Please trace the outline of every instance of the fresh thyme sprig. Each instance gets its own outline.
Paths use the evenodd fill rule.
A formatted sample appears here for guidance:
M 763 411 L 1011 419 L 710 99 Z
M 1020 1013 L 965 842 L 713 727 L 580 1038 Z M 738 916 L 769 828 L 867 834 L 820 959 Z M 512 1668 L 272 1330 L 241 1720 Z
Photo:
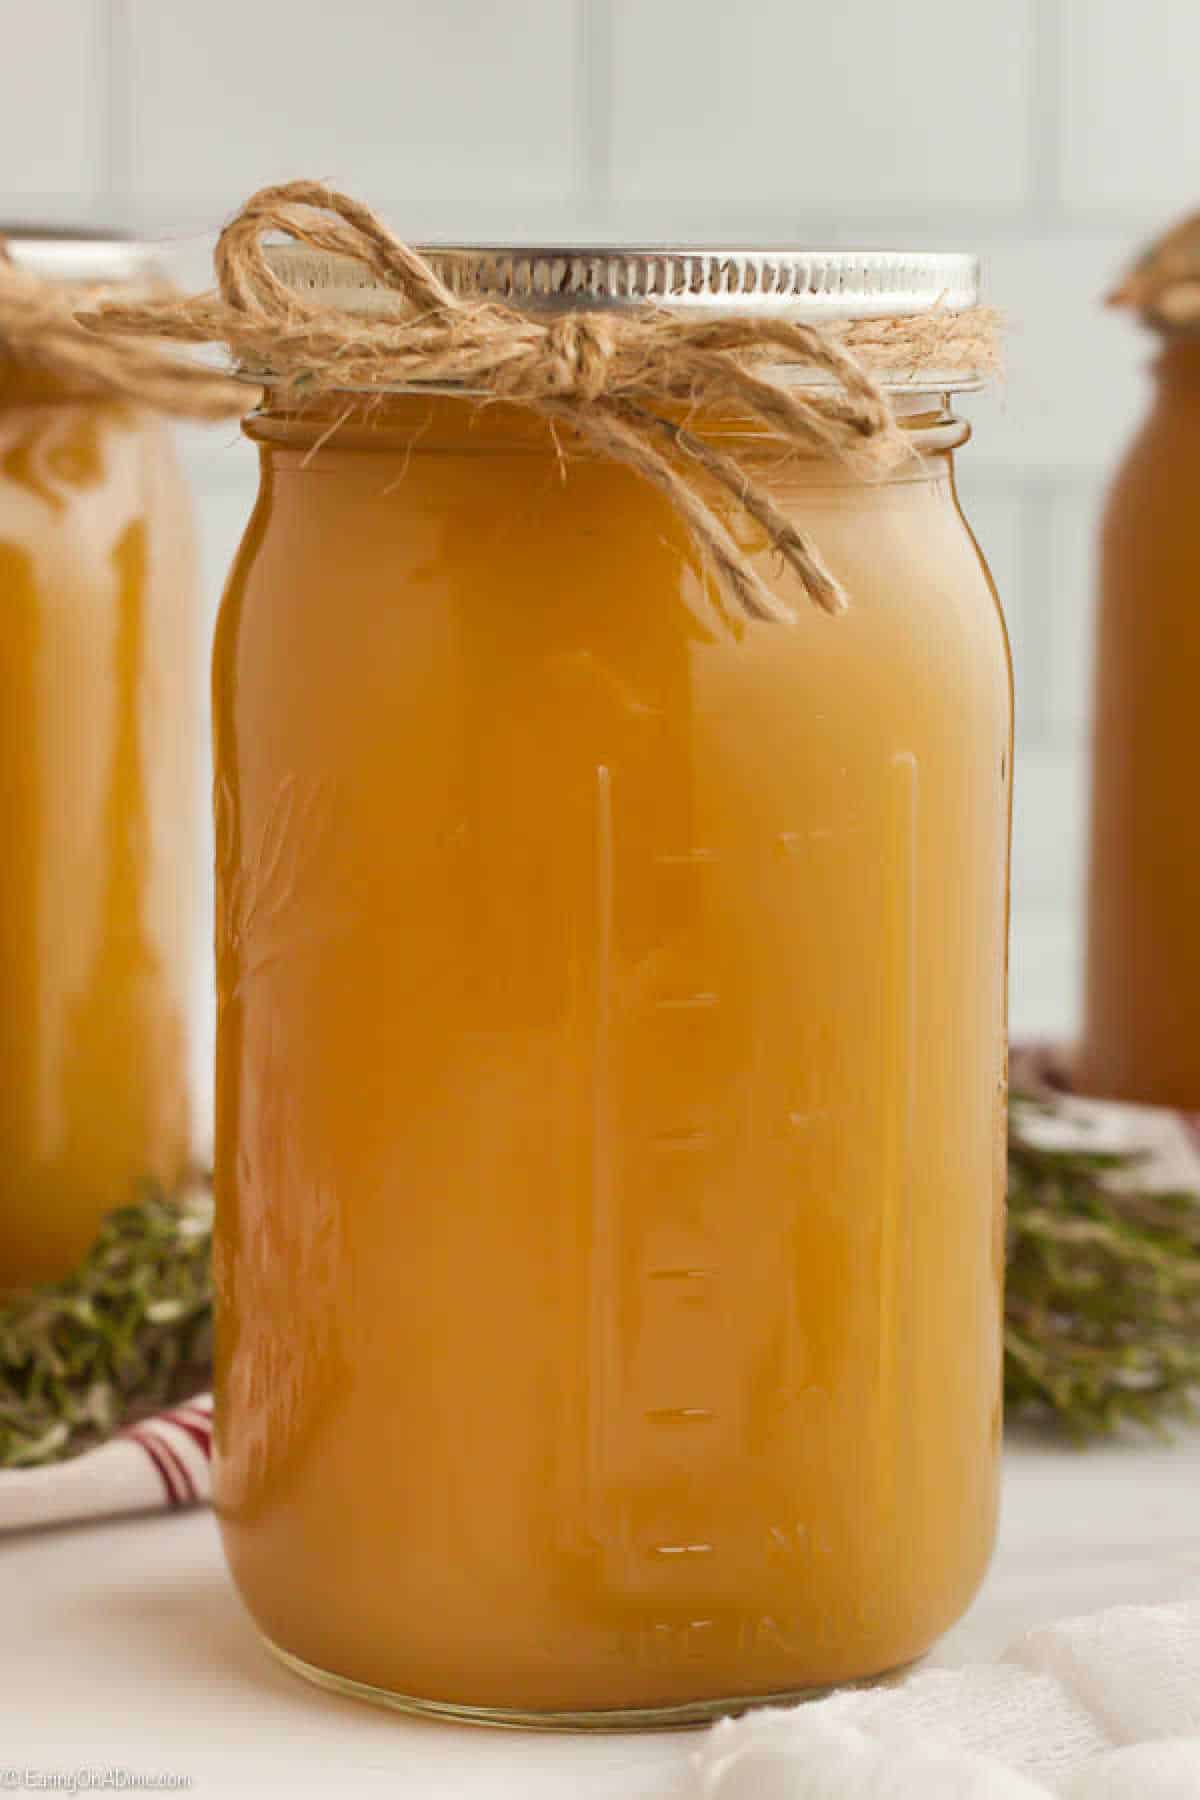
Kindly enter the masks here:
M 211 1365 L 211 1193 L 198 1181 L 173 1198 L 149 1187 L 139 1202 L 111 1213 L 83 1264 L 67 1280 L 38 1288 L 0 1307 L 0 1468 L 36 1465 L 74 1454 L 111 1433 L 127 1420 L 199 1390 L 209 1382 Z
M 1139 1155 L 1042 1146 L 1032 1125 L 1044 1106 L 1019 1094 L 1010 1102 L 1008 1151 L 1009 1193 L 1005 1335 L 1005 1387 L 1009 1416 L 1042 1415 L 1079 1440 L 1111 1432 L 1127 1422 L 1160 1430 L 1170 1418 L 1191 1414 L 1200 1385 L 1200 1194 L 1143 1189 L 1135 1185 Z

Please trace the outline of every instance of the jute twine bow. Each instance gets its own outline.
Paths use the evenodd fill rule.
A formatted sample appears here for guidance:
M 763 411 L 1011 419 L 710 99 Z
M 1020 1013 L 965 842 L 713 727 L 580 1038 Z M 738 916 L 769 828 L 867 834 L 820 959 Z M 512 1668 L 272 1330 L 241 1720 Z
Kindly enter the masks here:
M 979 369 L 994 359 L 992 318 L 981 310 L 819 327 L 778 318 L 684 319 L 655 308 L 538 318 L 499 303 L 456 296 L 419 252 L 399 241 L 366 206 L 320 183 L 300 181 L 259 190 L 223 231 L 214 252 L 218 291 L 189 299 L 113 302 L 89 311 L 86 322 L 99 333 L 136 333 L 188 343 L 224 342 L 244 369 L 264 371 L 285 402 L 337 391 L 375 392 L 421 384 L 458 387 L 479 403 L 501 399 L 573 428 L 587 450 L 628 466 L 667 496 L 729 595 L 754 619 L 791 617 L 722 521 L 706 493 L 723 489 L 758 526 L 816 604 L 832 614 L 846 598 L 810 540 L 776 505 L 756 472 L 766 448 L 834 457 L 867 477 L 911 453 L 875 371 Z M 398 297 L 395 313 L 353 312 L 294 291 L 269 267 L 263 239 L 279 232 L 316 250 L 352 257 Z M 733 452 L 722 451 L 678 421 L 694 410 L 745 420 L 760 429 Z M 820 373 L 827 385 L 791 387 L 770 372 L 782 365 Z
M 133 339 L 99 336 L 80 322 L 79 309 L 93 298 L 77 284 L 48 279 L 15 263 L 0 235 L 0 365 L 8 357 L 46 373 L 72 391 L 105 396 L 184 418 L 211 421 L 244 413 L 253 400 L 243 384 L 165 348 Z

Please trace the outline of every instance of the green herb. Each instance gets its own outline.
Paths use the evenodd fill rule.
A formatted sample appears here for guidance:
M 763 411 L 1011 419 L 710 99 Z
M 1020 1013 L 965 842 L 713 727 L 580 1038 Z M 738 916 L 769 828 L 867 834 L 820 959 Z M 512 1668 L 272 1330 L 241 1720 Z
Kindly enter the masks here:
M 1188 1414 L 1200 1389 L 1200 1194 L 1140 1190 L 1133 1185 L 1138 1156 L 1043 1146 L 1035 1122 L 1053 1109 L 1023 1095 L 1013 1095 L 1009 1117 L 1008 1279 L 1005 1327 L 1005 1390 L 1010 1417 L 1037 1415 L 1082 1440 L 1130 1423 L 1161 1430 L 1170 1418 Z M 0 1467 L 32 1466 L 76 1454 L 132 1418 L 197 1391 L 211 1380 L 211 1194 L 198 1183 L 179 1197 L 148 1189 L 141 1201 L 111 1215 L 87 1259 L 70 1279 L 0 1307 Z
M 87 1258 L 70 1278 L 14 1299 L 0 1309 L 0 1467 L 32 1466 L 76 1454 L 129 1420 L 201 1389 L 210 1381 L 212 1343 L 210 1261 L 213 1204 L 207 1187 L 197 1182 L 176 1197 L 148 1188 L 139 1202 L 110 1214 Z
M 1010 1416 L 1041 1415 L 1080 1440 L 1109 1432 L 1128 1422 L 1161 1430 L 1170 1418 L 1190 1414 L 1200 1385 L 1200 1194 L 1143 1190 L 1132 1185 L 1141 1158 L 1136 1155 L 1042 1147 L 1029 1125 L 1049 1109 L 1023 1095 L 1013 1095 L 1009 1116 L 1009 1196 L 1005 1338 L 1005 1390 Z

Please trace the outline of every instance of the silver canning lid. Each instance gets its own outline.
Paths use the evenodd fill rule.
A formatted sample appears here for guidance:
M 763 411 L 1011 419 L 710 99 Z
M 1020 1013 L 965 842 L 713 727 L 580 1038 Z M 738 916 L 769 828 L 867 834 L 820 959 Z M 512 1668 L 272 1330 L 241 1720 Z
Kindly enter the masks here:
M 112 233 L 0 223 L 0 244 L 16 266 L 42 278 L 87 285 L 124 284 L 161 279 L 161 269 L 153 247 Z
M 519 247 L 424 245 L 418 249 L 450 289 L 464 298 L 499 301 L 532 314 L 657 306 L 675 315 L 698 317 L 772 317 L 803 321 L 915 316 L 938 307 L 958 312 L 979 301 L 979 260 L 971 254 L 841 250 L 588 247 Z M 351 257 L 281 242 L 263 247 L 268 266 L 289 290 L 352 313 L 382 316 L 397 309 L 397 294 L 369 268 Z M 893 393 L 918 397 L 978 388 L 987 373 L 922 367 L 918 374 L 881 374 L 881 384 Z M 804 385 L 826 386 L 829 377 L 806 369 L 779 373 Z
M 534 312 L 603 309 L 656 304 L 673 312 L 784 317 L 805 320 L 916 315 L 937 306 L 960 311 L 979 302 L 979 263 L 970 254 L 839 250 L 604 247 L 519 247 L 434 245 L 417 247 L 448 287 L 464 297 L 499 301 Z M 287 287 L 351 311 L 381 312 L 393 305 L 392 292 L 366 267 L 352 258 L 290 245 L 266 246 L 267 262 Z

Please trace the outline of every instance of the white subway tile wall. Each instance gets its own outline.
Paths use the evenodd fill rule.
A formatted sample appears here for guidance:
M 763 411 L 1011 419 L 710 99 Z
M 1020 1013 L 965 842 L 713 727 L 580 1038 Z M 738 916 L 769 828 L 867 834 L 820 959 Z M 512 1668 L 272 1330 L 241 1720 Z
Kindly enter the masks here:
M 300 174 L 330 178 L 385 205 L 417 203 L 422 231 L 438 231 L 446 208 L 470 223 L 499 201 L 510 218 L 526 206 L 567 205 L 577 185 L 577 23 L 573 6 L 558 0 L 518 0 L 496 7 L 465 0 L 392 6 L 343 0 L 332 11 L 324 0 L 208 0 L 201 6 L 155 0 L 122 0 L 128 61 L 125 177 L 143 212 L 169 220 L 183 207 L 190 218 L 218 218 L 251 189 Z
M 1143 406 L 1150 346 L 1128 321 L 1101 308 L 1102 292 L 1134 249 L 1174 213 L 1200 200 L 1200 114 L 1193 103 L 1200 25 L 1197 0 L 999 0 L 984 8 L 949 0 L 826 0 L 822 6 L 774 0 L 513 0 L 501 9 L 476 0 L 342 0 L 333 11 L 313 0 L 38 0 L 0 0 L 0 218 L 130 222 L 157 235 L 193 280 L 202 269 L 193 235 L 211 232 L 252 186 L 306 173 L 359 191 L 408 234 L 514 239 L 645 237 L 960 246 L 983 252 L 989 295 L 1010 318 L 1008 373 L 995 392 L 968 403 L 976 437 L 960 458 L 961 492 L 1007 610 L 1019 691 L 1011 1014 L 1017 1032 L 1070 1033 L 1077 1013 L 1094 530 L 1105 481 Z M 254 459 L 225 429 L 187 435 L 186 461 L 196 486 L 209 627 L 224 572 L 253 499 Z M 211 1045 L 207 886 L 197 964 L 196 1081 L 204 1091 Z
M 104 0 L 42 0 L 34 7 L 17 0 L 0 0 L 0 28 L 4 33 L 4 57 L 0 67 L 0 216 L 65 221 L 102 198 L 110 176 L 108 122 L 108 39 Z
M 1189 0 L 1064 0 L 1061 24 L 1062 200 L 1076 215 L 1163 218 L 1196 205 L 1196 173 L 1200 160 L 1200 112 L 1195 103 L 1194 73 L 1200 58 L 1200 7 Z
M 730 6 L 683 0 L 613 0 L 611 167 L 614 201 L 663 228 L 709 231 L 717 211 L 728 226 L 747 218 L 837 227 L 854 216 L 889 214 L 908 230 L 948 211 L 958 217 L 1019 213 L 1029 187 L 1033 12 L 1037 0 L 978 7 L 915 0 L 894 7 L 875 0 L 837 0 L 818 7 L 780 0 Z

